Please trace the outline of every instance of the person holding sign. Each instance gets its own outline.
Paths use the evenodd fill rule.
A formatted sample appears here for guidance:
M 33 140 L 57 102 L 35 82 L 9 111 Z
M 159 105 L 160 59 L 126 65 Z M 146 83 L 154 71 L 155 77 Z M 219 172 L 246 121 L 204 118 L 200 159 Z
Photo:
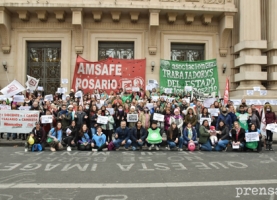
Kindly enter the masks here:
M 63 139 L 64 143 L 66 144 L 67 150 L 67 151 L 71 151 L 71 147 L 75 147 L 77 143 L 77 139 L 78 131 L 79 130 L 76 125 L 76 122 L 74 120 L 70 123 L 72 124 L 68 127 L 67 128 L 64 134 Z
M 144 145 L 146 137 L 147 137 L 147 133 L 146 129 L 142 126 L 142 122 L 140 121 L 139 120 L 136 124 L 136 126 L 130 130 L 130 138 L 132 141 L 132 150 L 134 151 L 139 147 L 140 150 L 142 150 L 142 146 Z
M 105 151 L 109 150 L 107 148 L 108 143 L 106 137 L 106 136 L 102 131 L 102 129 L 99 125 L 97 128 L 97 132 L 92 137 L 92 144 L 91 142 L 92 151 L 96 152 L 99 151 Z
M 44 129 L 42 128 L 41 127 L 39 122 L 37 122 L 35 123 L 36 127 L 33 128 L 32 133 L 31 131 L 29 138 L 32 134 L 33 140 L 34 138 L 34 143 L 32 144 L 29 143 L 29 139 L 28 137 L 25 143 L 25 152 L 26 152 L 31 148 L 33 144 L 40 144 L 42 148 L 43 151 L 45 149 L 46 135 Z
M 134 109 L 136 109 L 135 106 L 131 106 L 130 110 L 128 114 L 138 115 L 137 111 Z M 138 117 L 137 120 L 135 122 L 128 122 L 128 119 L 127 120 L 129 129 L 130 128 L 136 127 L 135 126 L 137 121 L 138 121 Z M 128 115 L 126 116 L 128 117 Z
M 239 149 L 242 150 L 240 151 L 245 150 L 245 132 L 246 132 L 244 128 L 240 127 L 240 126 L 239 122 L 235 121 L 237 122 L 234 122 L 234 126 L 232 130 L 231 129 L 232 141 L 232 145 L 233 149 Z
M 170 128 L 167 130 L 166 135 L 167 135 L 167 139 L 168 149 L 172 150 L 173 149 L 177 148 L 177 144 L 179 148 L 178 150 L 181 151 L 183 151 L 183 138 L 181 136 L 181 132 L 176 123 L 176 122 L 173 121 L 171 124 Z
M 126 121 L 121 121 L 120 125 L 121 126 L 117 128 L 115 132 L 115 137 L 114 135 L 115 139 L 114 138 L 113 143 L 116 149 L 118 149 L 120 145 L 124 145 L 125 146 L 125 150 L 129 150 L 128 149 L 132 142 L 130 139 L 130 130 L 127 126 L 126 128 Z
M 198 146 L 197 135 L 196 129 L 193 126 L 192 128 L 192 124 L 189 122 L 183 132 L 183 144 L 187 147 L 189 146 L 187 145 L 191 142 L 193 142 L 195 146 Z
M 78 109 L 75 113 L 74 117 L 76 121 L 76 125 L 78 129 L 80 129 L 82 125 L 82 124 L 86 123 L 86 121 L 88 118 L 87 114 L 83 111 L 83 106 L 79 105 L 78 108 Z
M 79 130 L 78 141 L 78 149 L 82 151 L 89 151 L 91 148 L 91 141 L 90 137 L 88 133 L 88 128 L 86 124 L 83 124 L 80 131 Z
M 103 131 L 106 136 L 106 140 L 107 142 L 111 142 L 112 140 L 112 136 L 113 130 L 114 120 L 113 116 L 111 116 L 109 111 L 106 108 L 105 115 L 108 119 L 107 124 L 103 124 L 101 128 L 102 128 Z
M 58 113 L 57 120 L 61 122 L 62 126 L 62 130 L 65 131 L 68 126 L 70 125 L 72 119 L 71 112 L 70 114 L 67 110 L 67 106 L 64 104 L 63 104 L 60 112 Z
M 261 153 L 262 148 L 262 144 L 261 140 L 262 136 L 260 131 L 256 126 L 255 124 L 251 124 L 249 128 L 249 130 L 247 134 L 246 132 L 246 138 L 248 133 L 257 133 L 258 135 L 258 141 L 247 142 L 247 139 L 246 142 L 246 148 L 253 150 L 253 149 L 257 149 L 258 154 L 260 151 Z
M 122 105 L 119 105 L 117 109 L 116 108 L 114 117 L 115 123 L 115 127 L 119 127 L 122 120 L 123 121 L 127 121 L 127 114 L 124 112 L 123 107 Z
M 220 114 L 218 117 L 216 125 L 216 129 L 220 128 L 219 127 L 219 123 L 220 121 L 224 121 L 226 126 L 228 126 L 229 129 L 231 129 L 232 125 L 232 119 L 230 115 L 229 116 L 228 111 L 226 107 L 222 107 Z
M 89 113 L 89 120 L 90 124 L 91 132 L 92 135 L 96 133 L 97 121 L 97 114 L 98 110 L 96 106 L 97 105 L 92 105 L 92 106 Z
M 226 125 L 224 120 L 220 120 L 222 121 L 219 121 L 217 129 L 216 128 L 217 132 L 218 142 L 216 146 L 215 145 L 215 150 L 218 151 L 227 150 L 227 145 L 229 142 L 230 137 L 229 134 L 229 127 Z
M 49 144 L 50 148 L 51 151 L 54 152 L 57 150 L 62 150 L 63 148 L 62 143 L 61 145 L 62 135 L 62 126 L 61 122 L 58 122 L 56 127 L 51 129 L 48 134 L 47 143 Z
M 268 104 L 264 106 L 265 114 L 265 119 L 266 125 L 273 123 L 276 123 L 276 116 L 272 109 L 272 106 L 269 104 Z M 266 150 L 270 150 L 273 151 L 272 145 L 273 133 L 271 130 L 266 130 Z
M 149 152 L 150 151 L 151 151 L 154 146 L 158 152 L 159 148 L 160 143 L 161 145 L 162 139 L 162 133 L 161 129 L 157 127 L 157 121 L 153 121 L 151 125 L 151 129 L 150 127 L 147 131 L 148 135 L 146 139 Z

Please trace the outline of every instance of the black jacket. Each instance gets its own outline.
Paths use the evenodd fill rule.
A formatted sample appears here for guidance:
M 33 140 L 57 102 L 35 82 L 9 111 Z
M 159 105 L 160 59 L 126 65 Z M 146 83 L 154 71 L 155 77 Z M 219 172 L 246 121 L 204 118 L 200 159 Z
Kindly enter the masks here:
M 133 127 L 130 131 L 130 139 L 134 142 L 136 142 L 138 140 L 137 137 L 137 127 Z M 145 140 L 147 136 L 147 132 L 145 128 L 141 127 L 140 130 L 140 138 L 142 141 L 146 141 Z
M 236 130 L 234 129 L 231 130 L 232 137 L 232 141 L 238 142 L 238 141 L 242 143 L 243 142 L 245 142 L 245 129 L 241 128 L 240 129 L 238 137 L 238 140 L 236 140 Z
M 217 134 L 218 139 L 225 140 L 229 140 L 230 138 L 229 133 L 229 129 L 225 124 L 223 127 L 219 127 L 218 130 L 221 131 L 221 134 Z

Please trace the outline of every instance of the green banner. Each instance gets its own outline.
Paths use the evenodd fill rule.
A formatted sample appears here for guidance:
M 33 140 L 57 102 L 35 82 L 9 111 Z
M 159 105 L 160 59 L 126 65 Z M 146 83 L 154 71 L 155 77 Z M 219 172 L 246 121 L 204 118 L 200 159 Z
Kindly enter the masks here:
M 206 93 L 210 94 L 214 91 L 217 95 L 219 89 L 218 80 L 218 75 L 216 58 L 212 60 L 190 62 L 165 60 L 161 60 L 160 69 L 160 91 L 167 93 L 183 93 L 185 86 L 192 86 L 193 90 L 202 93 Z

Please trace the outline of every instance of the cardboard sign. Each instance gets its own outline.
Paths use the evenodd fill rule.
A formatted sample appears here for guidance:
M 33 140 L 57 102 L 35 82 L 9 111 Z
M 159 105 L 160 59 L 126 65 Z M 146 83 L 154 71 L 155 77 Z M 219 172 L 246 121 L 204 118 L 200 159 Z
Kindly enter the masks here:
M 137 122 L 138 120 L 138 114 L 127 114 L 127 122 Z
M 38 86 L 37 89 L 37 91 L 43 91 L 45 89 L 41 86 Z
M 48 101 L 53 101 L 53 95 L 51 93 L 50 95 L 46 95 L 44 99 Z
M 257 132 L 247 132 L 249 133 L 245 133 L 246 141 L 246 142 L 250 142 L 259 141 L 259 133 Z
M 159 97 L 160 96 L 153 96 L 150 98 L 154 101 L 158 101 Z
M 147 102 L 146 107 L 148 107 L 149 110 L 153 108 L 154 106 L 154 104 L 152 103 L 148 103 Z
M 212 116 L 218 116 L 219 110 L 218 108 L 209 108 L 208 111 L 211 115 Z
M 108 122 L 108 117 L 104 116 L 98 116 L 97 119 L 97 123 L 102 124 L 107 124 Z
M 43 124 L 52 123 L 53 121 L 53 116 L 51 115 L 42 115 L 41 118 L 41 123 Z
M 164 115 L 158 113 L 154 113 L 153 118 L 153 120 L 162 121 L 164 121 Z
M 106 108 L 106 110 L 108 110 L 110 114 L 110 115 L 114 115 L 115 111 L 114 112 L 114 108 Z
M 15 102 L 24 102 L 25 99 L 24 95 L 14 95 L 13 100 Z

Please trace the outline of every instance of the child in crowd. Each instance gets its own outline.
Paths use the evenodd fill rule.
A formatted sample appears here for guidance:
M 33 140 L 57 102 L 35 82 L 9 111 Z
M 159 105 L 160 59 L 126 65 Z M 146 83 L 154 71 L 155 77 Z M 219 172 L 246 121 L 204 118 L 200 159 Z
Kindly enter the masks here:
M 211 133 L 210 140 L 213 147 L 216 143 L 217 145 L 218 140 L 216 131 L 214 126 L 210 126 L 210 135 Z

